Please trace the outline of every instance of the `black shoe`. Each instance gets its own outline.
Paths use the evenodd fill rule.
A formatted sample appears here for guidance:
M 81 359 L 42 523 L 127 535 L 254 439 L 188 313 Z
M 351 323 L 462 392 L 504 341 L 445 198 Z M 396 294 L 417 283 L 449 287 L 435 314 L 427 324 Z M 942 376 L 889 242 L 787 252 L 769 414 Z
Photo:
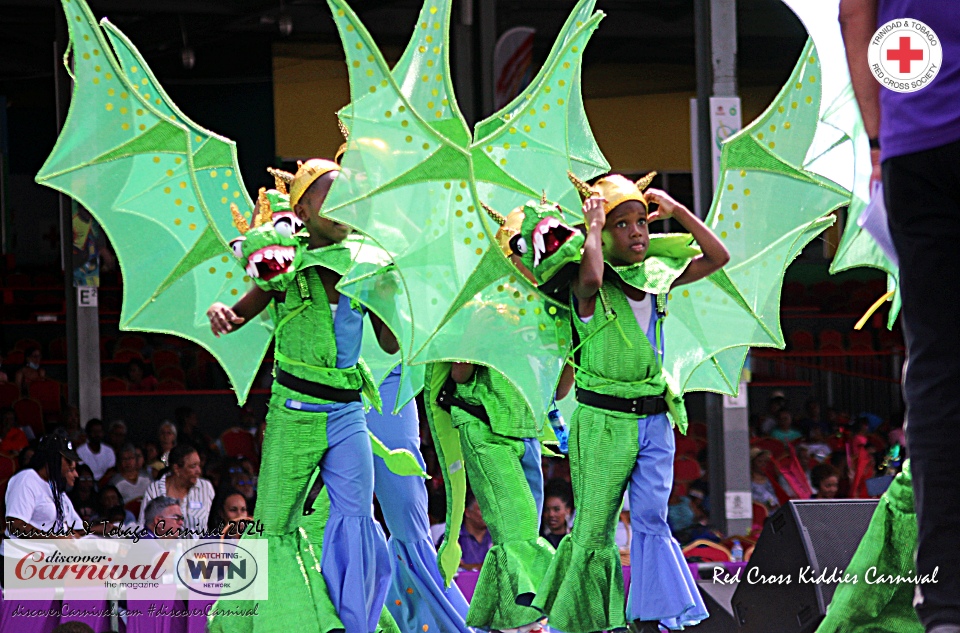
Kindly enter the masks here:
M 635 620 L 629 624 L 630 633 L 660 633 L 659 621 L 645 621 Z

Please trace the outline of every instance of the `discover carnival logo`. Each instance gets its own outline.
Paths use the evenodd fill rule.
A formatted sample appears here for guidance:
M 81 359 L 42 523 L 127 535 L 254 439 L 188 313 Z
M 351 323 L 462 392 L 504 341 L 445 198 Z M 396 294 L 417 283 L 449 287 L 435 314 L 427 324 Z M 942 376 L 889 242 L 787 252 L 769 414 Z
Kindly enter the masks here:
M 942 46 L 934 31 L 926 24 L 917 20 L 904 18 L 889 21 L 878 29 L 871 40 L 868 50 L 868 62 L 875 77 L 885 88 L 902 93 L 908 93 L 917 91 L 929 85 L 937 75 L 942 64 L 943 52 Z
M 232 600 L 268 600 L 267 539 L 247 539 L 240 545 L 238 541 L 213 539 L 146 539 L 135 542 L 124 539 L 84 539 L 71 540 L 9 539 L 5 542 L 3 580 L 5 598 L 25 600 L 65 599 L 80 593 L 93 599 L 99 597 L 109 600 L 138 599 L 155 596 L 158 590 L 170 590 L 180 599 L 201 596 Z

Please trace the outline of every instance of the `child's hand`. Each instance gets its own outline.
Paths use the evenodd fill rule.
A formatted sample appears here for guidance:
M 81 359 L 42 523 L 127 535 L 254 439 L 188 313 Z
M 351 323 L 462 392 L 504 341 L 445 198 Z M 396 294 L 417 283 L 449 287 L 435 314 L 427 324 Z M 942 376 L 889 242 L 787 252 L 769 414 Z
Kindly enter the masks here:
M 583 202 L 584 223 L 588 230 L 598 229 L 602 230 L 605 220 L 605 198 L 598 196 L 592 196 Z
M 217 337 L 223 334 L 229 333 L 235 329 L 234 325 L 241 325 L 245 320 L 237 315 L 231 308 L 219 302 L 212 305 L 207 312 L 207 316 L 210 321 L 212 333 Z
M 646 190 L 644 193 L 649 205 L 655 204 L 659 207 L 654 211 L 649 213 L 647 219 L 647 224 L 659 220 L 665 220 L 673 217 L 676 212 L 682 209 L 686 209 L 684 206 L 675 200 L 668 194 L 662 190 L 650 188 Z

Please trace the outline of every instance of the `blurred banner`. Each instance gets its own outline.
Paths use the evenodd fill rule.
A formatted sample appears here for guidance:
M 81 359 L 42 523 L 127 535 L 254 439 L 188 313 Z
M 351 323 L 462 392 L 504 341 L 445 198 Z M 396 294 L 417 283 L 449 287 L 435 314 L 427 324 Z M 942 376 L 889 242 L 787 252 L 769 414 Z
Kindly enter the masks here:
M 514 27 L 503 34 L 499 39 L 496 45 L 493 58 L 495 87 L 495 109 L 498 110 L 509 103 L 514 98 L 528 85 L 532 78 L 532 58 L 535 29 L 528 27 Z

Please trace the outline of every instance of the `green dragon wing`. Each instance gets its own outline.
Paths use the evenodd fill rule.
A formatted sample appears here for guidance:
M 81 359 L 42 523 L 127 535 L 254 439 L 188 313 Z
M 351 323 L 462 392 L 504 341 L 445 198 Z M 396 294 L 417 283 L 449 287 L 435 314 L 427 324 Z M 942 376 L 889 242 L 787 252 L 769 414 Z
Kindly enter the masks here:
M 116 250 L 125 281 L 120 329 L 175 334 L 205 347 L 226 370 L 240 402 L 244 401 L 272 337 L 272 323 L 267 315 L 230 336 L 214 338 L 204 312 L 213 301 L 234 302 L 251 281 L 229 247 L 229 239 L 236 234 L 229 205 L 236 204 L 249 219 L 253 207 L 239 174 L 234 143 L 196 125 L 175 107 L 135 48 L 119 30 L 105 19 L 99 26 L 84 0 L 61 0 L 68 22 L 74 61 L 74 88 L 69 113 L 55 148 L 36 177 L 37 182 L 67 194 L 88 209 L 102 226 Z
M 481 210 L 479 189 L 483 177 L 515 188 L 516 179 L 469 144 L 470 138 L 453 97 L 447 50 L 450 1 L 426 3 L 416 33 L 397 67 L 391 74 L 370 35 L 343 0 L 329 0 L 347 55 L 353 102 L 340 113 L 350 131 L 342 178 L 337 178 L 324 205 L 324 214 L 359 230 L 383 247 L 393 262 L 389 268 L 356 264 L 340 287 L 369 306 L 398 334 L 405 363 L 413 365 L 448 360 L 463 360 L 487 365 L 504 374 L 521 392 L 532 412 L 546 412 L 571 338 L 564 306 L 543 299 L 505 258 L 493 238 L 499 226 Z M 566 53 L 556 58 L 555 69 L 570 81 L 579 70 L 579 48 L 572 40 Z M 565 179 L 566 159 L 555 178 L 572 197 L 577 193 Z M 563 124 L 544 132 L 545 126 L 536 125 L 537 134 L 563 136 Z M 580 28 L 580 46 L 596 24 L 596 20 Z M 526 185 L 524 199 L 541 193 Z M 557 105 L 555 114 L 565 117 L 563 105 Z M 517 349 L 529 349 L 530 356 L 516 354 Z M 502 345 L 490 347 L 489 340 L 498 340 Z M 394 288 L 393 296 L 383 288 Z
M 784 347 L 779 315 L 780 292 L 787 266 L 810 241 L 834 221 L 829 212 L 849 202 L 850 192 L 842 186 L 810 169 L 809 152 L 821 138 L 821 67 L 816 46 L 809 40 L 790 78 L 766 111 L 723 145 L 720 180 L 706 223 L 724 243 L 732 256 L 729 265 L 708 278 L 673 291 L 664 330 L 666 345 L 665 369 L 674 387 L 683 391 L 706 390 L 734 395 L 739 387 L 741 369 L 749 347 Z M 744 308 L 756 318 L 744 319 Z
M 858 225 L 858 220 L 869 203 L 871 167 L 869 144 L 850 79 L 841 32 L 837 21 L 822 17 L 837 14 L 839 0 L 822 0 L 816 4 L 794 0 L 783 0 L 800 18 L 820 53 L 821 58 L 837 61 L 823 68 L 824 80 L 824 92 L 821 105 L 824 139 L 810 153 L 810 169 L 842 184 L 852 192 L 846 216 L 846 222 L 838 249 L 830 268 L 830 273 L 837 273 L 851 268 L 864 266 L 879 269 L 888 275 L 888 289 L 893 291 L 892 305 L 888 318 L 888 327 L 892 328 L 899 311 L 898 267 L 888 258 L 870 235 Z

